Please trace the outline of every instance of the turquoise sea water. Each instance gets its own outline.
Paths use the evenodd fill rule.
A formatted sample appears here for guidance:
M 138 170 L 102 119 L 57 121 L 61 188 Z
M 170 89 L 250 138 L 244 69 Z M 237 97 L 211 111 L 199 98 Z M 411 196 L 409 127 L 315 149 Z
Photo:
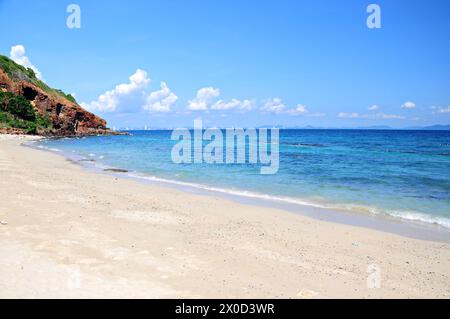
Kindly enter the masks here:
M 305 130 L 280 130 L 280 167 L 277 175 L 260 175 L 260 165 L 246 164 L 174 164 L 171 159 L 171 151 L 176 142 L 170 139 L 171 131 L 133 131 L 131 136 L 113 136 L 67 139 L 53 139 L 39 142 L 40 147 L 56 150 L 76 159 L 92 160 L 101 167 L 113 167 L 126 169 L 143 178 L 168 180 L 245 196 L 272 198 L 283 201 L 364 213 L 395 216 L 399 218 L 437 224 L 450 228 L 450 131 Z

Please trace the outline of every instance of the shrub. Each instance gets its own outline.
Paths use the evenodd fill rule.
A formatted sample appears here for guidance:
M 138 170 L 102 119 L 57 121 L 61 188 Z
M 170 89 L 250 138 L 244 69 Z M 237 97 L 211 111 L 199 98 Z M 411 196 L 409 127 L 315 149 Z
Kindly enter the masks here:
M 46 131 L 52 128 L 52 123 L 48 115 L 44 117 L 35 111 L 30 102 L 23 97 L 9 92 L 0 92 L 0 127 L 7 127 L 23 129 L 28 134 L 36 134 L 38 130 Z
M 35 111 L 33 107 L 27 99 L 22 96 L 16 95 L 12 93 L 8 92 L 0 92 L 0 107 L 2 110 L 12 114 L 21 119 L 28 121 L 35 121 L 36 119 Z

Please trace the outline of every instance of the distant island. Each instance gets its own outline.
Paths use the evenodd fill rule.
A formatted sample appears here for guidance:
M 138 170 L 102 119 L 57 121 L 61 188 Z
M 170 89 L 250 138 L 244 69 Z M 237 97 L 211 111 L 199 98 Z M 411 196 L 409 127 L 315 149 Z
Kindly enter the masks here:
M 7 57 L 0 54 L 0 133 L 19 134 L 29 134 L 49 136 L 78 136 L 108 134 L 115 134 L 115 132 L 107 128 L 107 124 L 105 120 L 85 110 L 78 104 L 73 96 L 62 91 L 50 87 L 36 77 L 35 72 L 30 68 L 23 67 Z
M 260 126 L 260 128 L 266 128 L 275 127 L 281 129 L 288 129 L 311 130 L 417 130 L 440 131 L 450 131 L 450 125 L 443 125 L 421 126 L 408 127 L 400 128 L 396 128 L 388 126 L 370 126 L 348 127 L 325 127 L 303 126 L 293 126 L 271 125 L 267 125 L 263 126 Z
M 397 128 L 392 127 L 388 126 L 371 126 L 363 127 L 365 126 L 353 127 L 326 127 L 304 126 L 294 126 L 272 125 L 263 125 L 256 128 L 277 128 L 281 130 L 411 130 L 434 131 L 450 131 L 450 125 L 440 125 L 424 126 Z M 172 130 L 175 128 L 169 127 L 145 127 L 143 128 L 118 128 L 118 131 L 161 131 Z M 225 127 L 220 128 L 225 130 Z M 212 127 L 205 127 L 208 128 L 214 128 Z M 191 126 L 190 129 L 194 129 Z
M 446 130 L 444 131 L 450 130 L 450 125 L 432 125 L 434 126 L 418 127 L 412 127 L 406 129 L 415 130 Z

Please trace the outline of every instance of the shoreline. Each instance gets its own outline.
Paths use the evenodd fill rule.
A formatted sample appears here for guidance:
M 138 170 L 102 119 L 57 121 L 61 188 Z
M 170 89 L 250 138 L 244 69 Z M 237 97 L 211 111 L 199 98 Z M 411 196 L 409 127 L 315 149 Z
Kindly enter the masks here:
M 262 194 L 251 195 L 245 195 L 238 192 L 230 192 L 212 187 L 211 188 L 180 182 L 160 179 L 152 176 L 146 176 L 128 175 L 119 168 L 115 169 L 114 167 L 111 171 L 105 170 L 96 173 L 102 173 L 121 178 L 133 180 L 143 184 L 178 190 L 189 193 L 203 196 L 218 197 L 225 200 L 230 200 L 236 203 L 264 208 L 270 208 L 323 221 L 370 229 L 407 237 L 414 239 L 450 243 L 450 229 L 441 225 L 406 219 L 389 215 L 373 214 L 327 208 L 312 204 L 302 204 L 288 201 L 283 198 L 279 199 L 266 195 Z M 84 164 L 76 163 L 82 166 Z
M 99 174 L 106 174 L 112 176 L 135 181 L 145 185 L 149 185 L 177 190 L 197 195 L 217 197 L 227 200 L 231 200 L 238 203 L 257 206 L 262 208 L 267 207 L 278 209 L 318 220 L 365 228 L 389 233 L 416 239 L 450 243 L 450 228 L 437 223 L 428 222 L 380 213 L 374 213 L 346 210 L 313 203 L 309 203 L 292 198 L 279 197 L 242 190 L 230 190 L 188 182 L 172 180 L 161 178 L 144 173 L 124 170 L 120 167 L 105 166 L 93 159 L 85 158 L 79 155 L 74 155 L 63 151 L 50 148 L 42 148 L 26 142 L 24 146 L 37 150 L 44 151 L 60 156 L 89 171 Z
M 4 272 L 0 279 L 0 296 L 6 298 L 65 298 L 115 297 L 120 298 L 349 298 L 427 298 L 450 298 L 450 244 L 419 240 L 370 229 L 324 221 L 270 207 L 261 207 L 154 185 L 146 185 L 111 174 L 100 174 L 89 171 L 59 156 L 19 145 L 27 138 L 4 138 L 0 136 L 0 194 L 5 200 L 0 203 L 0 220 L 7 223 L 0 225 L 0 265 Z M 376 264 L 381 270 L 381 289 L 368 288 L 368 268 Z

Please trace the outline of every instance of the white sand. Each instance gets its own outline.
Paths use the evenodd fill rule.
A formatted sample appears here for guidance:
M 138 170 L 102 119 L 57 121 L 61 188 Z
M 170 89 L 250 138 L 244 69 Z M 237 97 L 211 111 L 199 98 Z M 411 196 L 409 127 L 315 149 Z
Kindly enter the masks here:
M 72 298 L 107 297 L 132 298 L 196 297 L 213 298 L 328 298 L 431 297 L 446 298 L 450 297 L 450 245 L 417 240 L 367 229 L 320 221 L 278 210 L 240 204 L 219 198 L 193 195 L 176 190 L 147 185 L 106 175 L 89 172 L 57 155 L 20 146 L 23 141 L 17 137 L 0 136 L 0 222 L 0 292 L 0 297 L 7 298 L 67 297 Z M 381 288 L 368 288 L 368 275 L 378 268 Z M 377 277 L 371 276 L 369 282 L 377 283 Z

